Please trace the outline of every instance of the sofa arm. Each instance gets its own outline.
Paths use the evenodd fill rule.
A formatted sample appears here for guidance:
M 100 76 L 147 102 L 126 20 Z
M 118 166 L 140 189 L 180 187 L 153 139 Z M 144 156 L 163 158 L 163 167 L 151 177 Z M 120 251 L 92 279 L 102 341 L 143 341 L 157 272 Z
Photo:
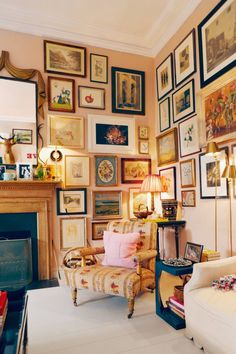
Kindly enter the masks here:
M 156 257 L 157 253 L 157 251 L 155 250 L 148 250 L 146 251 L 141 251 L 134 254 L 131 258 L 134 262 L 141 263 L 143 261 Z
M 214 261 L 213 261 L 194 264 L 193 269 L 193 273 L 191 278 L 189 282 L 185 285 L 184 290 L 185 294 L 186 294 L 195 289 L 211 286 L 213 280 L 220 278 L 222 276 L 230 274 L 236 274 L 236 256 L 228 258 Z

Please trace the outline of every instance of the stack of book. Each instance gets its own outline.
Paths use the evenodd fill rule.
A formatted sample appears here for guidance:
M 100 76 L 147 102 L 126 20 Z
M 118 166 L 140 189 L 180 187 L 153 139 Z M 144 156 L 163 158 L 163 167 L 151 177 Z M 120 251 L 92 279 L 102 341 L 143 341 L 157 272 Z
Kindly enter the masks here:
M 211 261 L 215 260 L 220 259 L 220 253 L 221 252 L 212 250 L 206 249 L 204 249 L 202 253 L 202 257 L 201 260 L 202 262 L 207 261 Z
M 8 303 L 7 292 L 5 291 L 0 291 L 0 338 L 3 330 L 3 329 L 7 313 Z
M 179 300 L 174 296 L 170 296 L 167 302 L 167 305 L 170 309 L 173 312 L 183 319 L 185 319 L 184 304 L 184 303 Z

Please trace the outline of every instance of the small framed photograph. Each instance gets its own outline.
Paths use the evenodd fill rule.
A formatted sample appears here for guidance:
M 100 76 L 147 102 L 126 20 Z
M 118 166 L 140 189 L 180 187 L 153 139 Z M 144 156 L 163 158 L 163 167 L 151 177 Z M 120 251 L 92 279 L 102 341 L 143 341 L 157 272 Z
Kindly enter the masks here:
M 168 96 L 166 99 L 161 102 L 160 101 L 159 108 L 159 124 L 160 132 L 162 132 L 170 128 L 171 125 L 170 120 L 170 99 Z
M 0 181 L 4 180 L 4 174 L 6 171 L 6 166 L 4 165 L 0 165 Z
M 33 174 L 32 165 L 30 164 L 26 164 L 21 163 L 17 164 L 17 179 L 22 180 L 32 180 L 33 178 Z
M 113 186 L 117 186 L 118 182 L 117 163 L 117 157 L 115 156 L 95 156 L 95 182 L 96 186 L 100 187 Z
M 161 192 L 161 200 L 175 200 L 176 198 L 176 167 L 169 167 L 171 168 L 167 168 L 159 170 L 159 173 L 162 178 L 163 176 L 162 182 L 164 191 L 166 192 Z
M 94 219 L 109 219 L 122 218 L 122 191 L 112 190 L 114 191 L 93 191 L 93 215 Z
M 196 205 L 196 194 L 195 190 L 185 190 L 181 191 L 182 206 L 185 207 L 195 207 Z
M 139 188 L 129 188 L 129 218 L 132 219 L 136 219 L 134 213 L 137 212 L 144 210 L 151 210 L 151 199 L 149 193 L 142 193 Z
M 156 69 L 157 94 L 158 100 L 160 100 L 166 96 L 169 92 L 173 90 L 174 86 L 173 75 L 173 57 L 172 52 Z
M 151 159 L 133 158 L 121 158 L 121 183 L 125 183 L 130 184 L 134 183 L 141 184 L 144 179 L 147 175 L 151 174 Z
M 17 144 L 27 144 L 31 145 L 33 142 L 33 131 L 30 129 L 12 129 L 12 133 L 16 138 Z
M 73 217 L 66 218 L 62 217 L 64 218 L 60 218 L 60 227 L 61 245 L 61 249 L 68 249 L 74 247 L 84 247 L 86 244 L 86 220 L 85 218 L 81 218 Z
M 96 241 L 97 240 L 103 240 L 104 231 L 108 230 L 107 229 L 107 226 L 109 221 L 102 221 L 100 222 L 92 222 L 92 240 Z
M 65 189 L 59 189 L 58 187 L 57 192 L 57 215 L 61 215 L 82 214 L 86 214 L 87 212 L 87 192 L 86 188 L 76 189 L 67 190 Z
M 178 162 L 178 144 L 177 133 L 177 129 L 176 127 L 164 133 L 163 133 L 157 137 L 156 136 L 157 152 L 157 156 L 158 166 L 162 166 L 168 164 L 175 163 L 173 162 Z
M 195 116 L 188 118 L 185 120 L 179 123 L 179 134 L 180 152 L 180 156 L 183 157 L 194 154 L 200 152 L 199 132 L 197 115 L 193 115 Z
M 173 122 L 175 123 L 180 120 L 194 113 L 195 111 L 195 98 L 194 83 L 194 79 L 190 80 L 190 81 L 173 93 L 172 97 L 173 113 Z
M 101 55 L 93 53 L 90 53 L 90 81 L 92 82 L 105 83 L 105 84 L 108 83 L 108 56 Z
M 143 140 L 139 141 L 139 154 L 149 154 L 149 141 L 141 141 Z
M 68 79 L 48 76 L 48 109 L 52 111 L 67 112 L 74 113 L 75 111 L 75 81 L 72 79 Z
M 139 126 L 138 129 L 138 138 L 141 139 L 148 140 L 149 138 L 149 127 L 147 126 Z
M 66 155 L 65 158 L 65 187 L 88 186 L 89 186 L 90 182 L 90 164 L 89 157 L 87 156 L 82 156 Z
M 190 160 L 181 161 L 180 164 L 180 171 L 181 183 L 181 187 L 184 188 L 195 187 L 196 185 L 196 174 L 195 159 L 188 159 Z
M 97 88 L 84 86 L 78 86 L 78 99 L 79 107 L 83 108 L 98 109 L 104 110 L 105 108 L 105 89 L 101 88 Z
M 194 263 L 197 263 L 201 261 L 201 258 L 203 249 L 203 245 L 192 243 L 187 241 L 184 254 L 184 259 L 191 261 Z

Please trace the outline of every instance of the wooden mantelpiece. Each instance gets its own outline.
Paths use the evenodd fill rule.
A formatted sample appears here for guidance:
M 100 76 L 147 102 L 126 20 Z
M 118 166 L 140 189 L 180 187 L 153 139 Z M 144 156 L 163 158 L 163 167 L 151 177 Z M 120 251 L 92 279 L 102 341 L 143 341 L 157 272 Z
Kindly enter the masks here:
M 39 272 L 39 279 L 49 279 L 52 275 L 52 251 L 53 229 L 53 215 L 55 215 L 55 188 L 60 185 L 58 182 L 50 181 L 0 181 L 0 213 L 37 213 L 38 219 L 38 258 L 39 262 L 38 266 Z

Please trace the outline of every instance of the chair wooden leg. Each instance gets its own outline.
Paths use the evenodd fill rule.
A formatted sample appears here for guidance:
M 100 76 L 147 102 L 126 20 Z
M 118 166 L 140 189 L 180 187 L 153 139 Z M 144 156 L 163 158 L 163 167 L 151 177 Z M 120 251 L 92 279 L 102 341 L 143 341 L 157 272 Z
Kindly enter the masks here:
M 72 296 L 72 298 L 74 306 L 78 306 L 77 301 L 77 288 L 73 288 L 71 292 Z
M 129 311 L 128 318 L 130 319 L 132 317 L 134 310 L 134 304 L 135 300 L 132 298 L 133 299 L 128 299 L 128 307 Z

